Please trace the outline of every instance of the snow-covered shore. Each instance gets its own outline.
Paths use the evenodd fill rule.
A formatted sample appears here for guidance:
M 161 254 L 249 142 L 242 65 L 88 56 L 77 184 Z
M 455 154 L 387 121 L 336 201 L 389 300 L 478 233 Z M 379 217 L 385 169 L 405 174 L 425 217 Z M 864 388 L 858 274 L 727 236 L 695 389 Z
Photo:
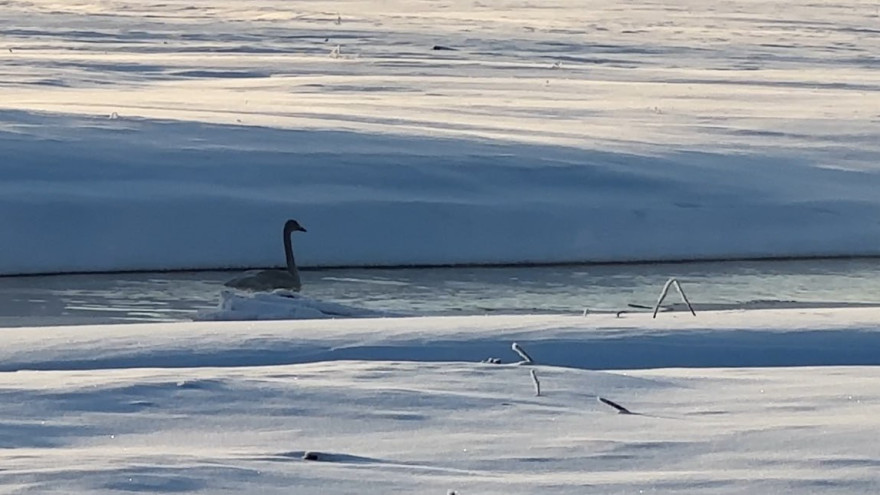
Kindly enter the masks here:
M 608 261 L 739 257 L 880 254 L 880 42 L 877 4 L 866 0 L 678 2 L 400 0 L 193 2 L 10 0 L 0 6 L 0 275 L 56 272 L 217 268 L 280 265 L 282 220 L 294 216 L 309 229 L 294 239 L 298 261 L 307 266 Z M 880 491 L 880 328 L 880 309 L 800 307 L 785 309 L 620 314 L 336 319 L 260 322 L 213 322 L 8 328 L 0 330 L 0 493 L 124 494 L 133 492 L 211 494 L 635 494 L 874 493 Z M 536 360 L 524 365 L 510 348 L 515 341 Z M 618 414 L 599 397 L 620 403 L 634 414 Z M 310 300 L 314 311 L 349 309 Z M 237 300 L 226 298 L 219 309 L 242 310 Z M 275 302 L 262 293 L 244 304 Z
M 650 313 L 598 314 L 583 316 L 490 316 L 383 318 L 250 322 L 190 322 L 155 324 L 85 325 L 65 327 L 28 327 L 3 330 L 4 345 L 0 350 L 0 370 L 41 369 L 45 370 L 196 366 L 203 367 L 291 364 L 328 360 L 459 361 L 477 362 L 492 357 L 515 361 L 509 345 L 516 340 L 531 349 L 534 358 L 541 364 L 592 369 L 619 369 L 684 367 L 862 365 L 877 364 L 880 345 L 877 320 L 878 308 L 818 308 L 701 312 L 696 318 L 685 312 L 662 313 L 652 320 Z
M 597 493 L 678 492 L 717 494 L 786 491 L 857 494 L 875 491 L 879 487 L 877 430 L 879 409 L 877 309 L 829 309 L 701 313 L 698 318 L 683 314 L 572 317 L 479 317 L 235 323 L 207 323 L 4 329 L 0 447 L 2 485 L 16 493 L 285 493 L 315 490 L 334 495 L 369 492 L 398 493 Z M 534 357 L 536 365 L 520 365 L 510 346 L 514 339 Z M 635 412 L 624 416 L 596 400 L 601 395 Z M 608 371 L 635 363 L 668 368 Z M 541 383 L 541 396 L 535 396 L 530 369 Z M 486 357 L 499 357 L 501 364 L 479 363 Z M 317 461 L 302 460 L 306 452 L 313 452 Z
M 295 241 L 300 263 L 310 266 L 648 260 L 737 257 L 880 254 L 880 139 L 875 8 L 868 3 L 763 2 L 710 4 L 690 0 L 673 5 L 557 1 L 536 8 L 532 5 L 353 1 L 344 4 L 216 1 L 204 10 L 176 1 L 149 6 L 126 0 L 65 6 L 43 1 L 6 3 L 0 15 L 4 40 L 0 109 L 0 274 L 273 266 L 281 265 L 280 225 L 294 216 L 310 230 Z M 798 22 L 777 17 L 783 9 Z

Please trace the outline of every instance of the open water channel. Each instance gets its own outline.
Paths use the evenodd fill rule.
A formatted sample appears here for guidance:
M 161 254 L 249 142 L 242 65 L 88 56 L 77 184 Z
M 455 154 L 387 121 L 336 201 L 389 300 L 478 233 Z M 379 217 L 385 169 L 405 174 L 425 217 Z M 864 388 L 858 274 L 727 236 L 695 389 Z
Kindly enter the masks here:
M 880 305 L 880 259 L 814 259 L 808 260 L 511 267 L 304 270 L 304 293 L 310 297 L 378 310 L 421 315 L 548 313 L 581 314 L 585 311 L 638 311 L 653 305 L 666 279 L 676 277 L 697 309 L 815 306 Z M 216 307 L 224 282 L 237 272 L 193 272 L 90 274 L 14 277 L 0 277 L 0 327 L 24 326 L 167 321 L 189 320 L 200 311 Z M 671 292 L 669 301 L 678 301 L 678 295 Z

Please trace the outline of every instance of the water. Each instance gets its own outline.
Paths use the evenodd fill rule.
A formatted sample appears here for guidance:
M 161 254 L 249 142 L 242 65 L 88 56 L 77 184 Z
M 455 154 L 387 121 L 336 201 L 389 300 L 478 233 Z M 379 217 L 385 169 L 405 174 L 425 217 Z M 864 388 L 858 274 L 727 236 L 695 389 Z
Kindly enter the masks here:
M 811 260 L 658 264 L 479 268 L 311 270 L 303 272 L 304 290 L 310 297 L 379 310 L 430 315 L 528 313 L 559 313 L 580 314 L 586 309 L 593 311 L 635 310 L 629 304 L 652 306 L 667 278 L 675 276 L 697 308 L 816 306 L 863 304 L 880 304 L 880 259 L 839 259 L 835 260 Z M 176 321 L 190 319 L 199 311 L 215 307 L 222 285 L 234 272 L 183 272 L 68 275 L 0 278 L 0 326 Z M 677 301 L 676 293 L 669 297 Z

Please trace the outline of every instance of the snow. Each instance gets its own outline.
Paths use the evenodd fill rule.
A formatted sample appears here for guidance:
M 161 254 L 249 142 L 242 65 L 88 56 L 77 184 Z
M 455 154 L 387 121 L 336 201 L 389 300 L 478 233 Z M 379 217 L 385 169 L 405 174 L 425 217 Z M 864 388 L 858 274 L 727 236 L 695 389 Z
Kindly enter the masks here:
M 653 320 L 650 312 L 577 316 L 498 316 L 319 319 L 254 322 L 183 322 L 164 324 L 83 325 L 68 327 L 36 327 L 3 329 L 4 346 L 0 351 L 0 370 L 39 369 L 96 369 L 129 367 L 250 366 L 336 360 L 459 361 L 478 362 L 493 356 L 509 363 L 520 360 L 510 348 L 517 341 L 539 364 L 580 368 L 611 369 L 659 368 L 673 367 L 866 365 L 875 364 L 880 343 L 875 307 L 858 308 L 819 308 L 698 312 L 697 317 L 681 312 L 661 313 Z
M 0 274 L 281 266 L 280 225 L 293 216 L 310 230 L 295 240 L 298 259 L 303 266 L 562 262 L 880 254 L 880 142 L 877 10 L 874 2 L 678 2 L 674 4 L 578 1 L 476 3 L 453 1 L 246 2 L 215 0 L 199 7 L 178 0 L 149 5 L 129 0 L 68 3 L 39 0 L 4 2 L 0 79 L 0 232 Z
M 0 16 L 0 275 L 93 271 L 234 268 L 282 265 L 281 225 L 292 216 L 310 230 L 293 240 L 303 266 L 575 262 L 880 254 L 880 93 L 878 8 L 875 1 L 574 1 L 348 0 L 344 2 L 262 0 L 193 2 L 6 0 Z M 193 323 L 9 327 L 0 331 L 0 493 L 325 493 L 587 494 L 642 493 L 874 493 L 880 489 L 880 356 L 880 308 L 834 307 L 681 312 L 522 316 L 406 317 L 313 299 L 305 294 L 222 292 L 219 307 Z M 525 365 L 512 349 L 515 341 L 535 362 Z M 619 414 L 599 397 L 619 403 L 635 414 Z M 285 317 L 280 321 L 211 321 Z
M 685 313 L 615 315 L 359 319 L 237 323 L 189 323 L 4 329 L 0 437 L 1 483 L 17 493 L 285 493 L 315 490 L 330 494 L 379 493 L 640 493 L 683 491 L 710 494 L 773 492 L 871 493 L 880 486 L 876 435 L 880 406 L 877 361 L 879 311 L 875 308 L 762 310 Z M 535 366 L 517 365 L 510 343 L 516 341 L 536 360 Z M 606 397 L 636 413 L 622 416 L 596 399 Z M 529 370 L 534 370 L 542 385 L 541 397 L 535 397 Z M 610 370 L 637 362 L 647 369 Z M 318 461 L 303 461 L 304 452 L 317 453 Z M 501 364 L 480 363 L 489 356 L 499 357 Z

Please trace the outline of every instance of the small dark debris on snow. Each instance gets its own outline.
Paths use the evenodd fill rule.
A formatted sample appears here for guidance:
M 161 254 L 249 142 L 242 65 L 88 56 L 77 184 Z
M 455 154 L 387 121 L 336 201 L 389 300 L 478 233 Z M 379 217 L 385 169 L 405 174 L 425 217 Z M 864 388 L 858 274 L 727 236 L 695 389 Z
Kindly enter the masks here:
M 599 401 L 615 409 L 621 414 L 634 414 L 630 410 L 608 399 L 602 397 L 598 397 Z
M 433 45 L 432 50 L 439 51 L 457 51 L 457 49 L 450 47 L 442 45 Z
M 302 456 L 303 460 L 310 461 L 318 461 L 320 460 L 319 455 L 317 452 L 306 451 Z

